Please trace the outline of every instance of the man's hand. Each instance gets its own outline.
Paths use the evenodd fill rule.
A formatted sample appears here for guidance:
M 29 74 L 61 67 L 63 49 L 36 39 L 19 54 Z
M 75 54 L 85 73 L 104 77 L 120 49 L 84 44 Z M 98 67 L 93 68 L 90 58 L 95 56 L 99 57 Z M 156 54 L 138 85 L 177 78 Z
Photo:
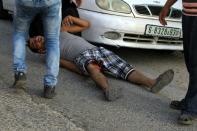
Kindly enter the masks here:
M 65 17 L 63 20 L 62 24 L 65 26 L 71 26 L 73 23 L 73 17 L 69 15 L 70 16 Z
M 159 18 L 160 23 L 163 25 L 167 25 L 167 23 L 165 19 L 165 18 L 168 14 L 169 11 L 171 7 L 177 0 L 167 0 L 167 1 L 164 6 L 160 13 Z
M 169 8 L 164 6 L 160 13 L 159 18 L 160 23 L 163 25 L 167 25 L 167 23 L 165 19 L 165 18 L 168 14 L 169 10 Z

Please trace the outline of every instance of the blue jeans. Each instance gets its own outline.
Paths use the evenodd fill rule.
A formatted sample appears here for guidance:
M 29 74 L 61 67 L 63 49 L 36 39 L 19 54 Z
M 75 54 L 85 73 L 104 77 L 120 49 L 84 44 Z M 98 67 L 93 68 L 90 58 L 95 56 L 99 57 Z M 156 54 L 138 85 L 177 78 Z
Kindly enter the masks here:
M 183 29 L 183 37 L 184 53 L 186 66 L 189 73 L 189 85 L 187 93 L 184 99 L 183 100 L 182 113 L 187 113 L 197 115 L 197 36 L 197 17 L 195 16 L 187 16 L 183 15 L 182 19 Z
M 44 29 L 45 44 L 47 52 L 46 55 L 46 74 L 44 77 L 44 85 L 53 86 L 57 84 L 57 78 L 59 70 L 59 61 L 60 57 L 59 42 L 59 38 L 61 19 L 61 0 L 41 0 L 43 1 L 37 0 L 17 0 L 16 3 L 16 9 L 14 15 L 14 24 L 13 45 L 13 66 L 15 73 L 18 72 L 22 72 L 26 73 L 27 67 L 25 62 L 26 50 L 26 42 L 28 38 L 28 33 L 30 25 L 30 24 L 35 16 L 39 13 L 42 17 L 42 18 Z

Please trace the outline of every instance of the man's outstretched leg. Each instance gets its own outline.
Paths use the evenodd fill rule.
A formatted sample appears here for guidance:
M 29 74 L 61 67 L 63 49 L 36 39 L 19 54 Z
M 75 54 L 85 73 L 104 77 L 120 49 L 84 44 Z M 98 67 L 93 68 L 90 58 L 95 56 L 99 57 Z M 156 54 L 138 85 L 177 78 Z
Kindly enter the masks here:
M 122 92 L 121 88 L 113 87 L 110 86 L 107 79 L 104 75 L 100 70 L 100 67 L 96 64 L 88 64 L 87 68 L 87 72 L 88 71 L 90 76 L 93 80 L 103 91 L 105 96 L 108 101 L 112 101 L 119 98 L 120 96 L 121 98 Z
M 133 66 L 128 63 L 117 55 L 110 51 L 102 47 L 101 46 L 98 50 L 100 53 L 101 54 L 99 60 L 103 62 L 103 66 L 106 71 L 111 73 L 114 76 L 118 78 L 122 78 L 123 79 L 131 82 L 136 84 L 140 84 L 145 86 L 149 88 L 151 92 L 156 93 L 158 92 L 164 87 L 171 82 L 174 76 L 174 74 L 173 70 L 168 70 L 161 74 L 158 78 L 154 79 L 149 78 L 138 71 L 135 70 Z
M 148 88 L 151 92 L 156 93 L 158 92 L 171 82 L 173 78 L 174 74 L 173 70 L 168 70 L 161 74 L 160 74 L 158 78 L 154 79 L 152 79 L 144 75 L 138 71 L 136 71 L 136 70 L 132 72 L 128 75 L 127 80 L 133 83 L 142 85 Z

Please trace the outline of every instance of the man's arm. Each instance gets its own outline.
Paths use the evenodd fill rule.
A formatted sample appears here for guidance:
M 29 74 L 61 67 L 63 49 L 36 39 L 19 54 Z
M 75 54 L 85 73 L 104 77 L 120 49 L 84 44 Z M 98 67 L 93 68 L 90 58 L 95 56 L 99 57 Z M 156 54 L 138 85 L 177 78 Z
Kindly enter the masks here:
M 162 25 L 167 25 L 167 23 L 165 19 L 165 18 L 167 15 L 171 7 L 177 0 L 167 0 L 167 1 L 164 6 L 161 12 L 160 11 L 159 20 Z
M 71 16 L 68 16 L 64 18 L 62 22 L 61 32 L 62 31 L 67 31 L 72 33 L 79 32 L 80 32 L 90 27 L 90 25 L 89 21 L 85 20 L 75 17 Z
M 69 61 L 62 59 L 60 59 L 60 66 L 63 68 L 65 68 L 71 71 L 81 75 L 82 74 L 78 67 L 73 63 Z

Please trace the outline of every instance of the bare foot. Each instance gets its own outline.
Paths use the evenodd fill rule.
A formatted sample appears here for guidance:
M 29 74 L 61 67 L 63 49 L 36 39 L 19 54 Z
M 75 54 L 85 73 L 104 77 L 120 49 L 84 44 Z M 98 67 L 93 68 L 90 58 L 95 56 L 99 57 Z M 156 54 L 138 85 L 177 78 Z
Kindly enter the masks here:
M 108 101 L 113 101 L 121 97 L 122 97 L 122 88 L 118 86 L 113 86 L 112 88 L 112 83 L 111 85 L 109 81 L 109 86 L 104 92 L 105 96 Z

